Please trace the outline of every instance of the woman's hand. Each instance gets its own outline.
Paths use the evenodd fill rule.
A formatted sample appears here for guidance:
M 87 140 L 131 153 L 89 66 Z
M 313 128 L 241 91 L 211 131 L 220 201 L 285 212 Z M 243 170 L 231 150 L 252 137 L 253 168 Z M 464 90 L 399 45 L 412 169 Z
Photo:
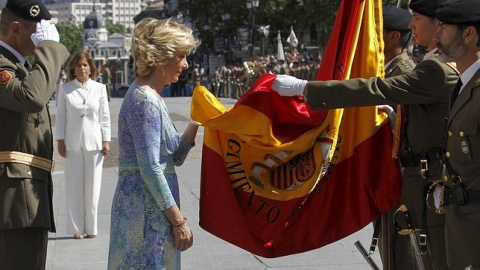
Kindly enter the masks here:
M 164 212 L 171 224 L 174 237 L 174 245 L 177 250 L 181 251 L 185 251 L 193 245 L 193 235 L 187 223 L 187 218 L 183 216 L 179 209 L 177 205 L 173 205 L 171 208 L 164 210 Z
M 110 150 L 110 146 L 108 141 L 104 141 L 102 144 L 102 152 L 104 156 L 107 156 L 109 154 Z
M 66 158 L 66 150 L 65 141 L 63 140 L 57 140 L 57 145 L 58 151 L 60 155 L 61 156 L 65 158 Z
M 173 226 L 172 227 L 173 232 L 175 240 L 174 247 L 180 251 L 184 251 L 191 247 L 193 244 L 193 235 L 185 220 L 181 225 Z

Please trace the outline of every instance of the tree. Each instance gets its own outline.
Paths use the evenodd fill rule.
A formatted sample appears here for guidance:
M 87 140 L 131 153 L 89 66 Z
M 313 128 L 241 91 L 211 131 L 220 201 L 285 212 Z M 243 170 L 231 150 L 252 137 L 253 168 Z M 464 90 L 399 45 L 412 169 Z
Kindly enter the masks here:
M 260 0 L 260 4 L 256 16 L 256 23 L 259 25 L 270 25 L 270 30 L 269 43 L 273 46 L 276 42 L 276 34 L 279 29 L 281 31 L 282 37 L 286 38 L 290 32 L 290 27 L 293 26 L 298 38 L 301 40 L 303 35 L 308 35 L 316 37 L 315 43 L 321 48 L 325 46 L 339 6 L 340 0 Z M 194 28 L 199 32 L 202 39 L 207 39 L 207 42 L 211 42 L 212 34 L 224 33 L 229 30 L 232 36 L 236 34 L 234 31 L 240 26 L 250 26 L 251 18 L 244 1 L 226 0 L 209 0 L 207 5 L 204 0 L 180 0 L 179 5 L 173 16 L 180 13 L 187 14 L 192 20 Z M 228 24 L 222 23 L 221 15 L 229 12 L 231 18 Z M 204 31 L 202 27 L 208 24 L 210 27 L 208 31 Z
M 57 24 L 56 26 L 59 32 L 60 40 L 62 44 L 64 44 L 67 49 L 70 53 L 70 57 L 83 50 L 83 27 L 73 24 Z
M 131 31 L 131 29 L 130 28 L 126 29 L 124 25 L 118 24 L 116 24 L 109 20 L 106 21 L 106 25 L 107 31 L 109 36 L 116 33 L 119 34 L 126 34 L 127 32 L 130 33 Z

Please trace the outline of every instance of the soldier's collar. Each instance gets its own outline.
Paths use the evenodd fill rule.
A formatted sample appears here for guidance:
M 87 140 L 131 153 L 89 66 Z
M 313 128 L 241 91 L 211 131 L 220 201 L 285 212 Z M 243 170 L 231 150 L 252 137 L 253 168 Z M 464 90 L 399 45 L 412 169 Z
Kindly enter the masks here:
M 15 56 L 18 60 L 23 65 L 25 64 L 26 60 L 19 52 L 12 47 L 6 43 L 4 41 L 0 40 L 0 46 L 4 47 L 6 49 Z
M 438 56 L 438 48 L 436 48 L 426 53 L 424 57 L 424 60 L 429 59 L 436 59 Z
M 464 86 L 469 82 L 478 71 L 480 68 L 480 59 L 476 61 L 462 73 L 461 78 L 463 85 Z

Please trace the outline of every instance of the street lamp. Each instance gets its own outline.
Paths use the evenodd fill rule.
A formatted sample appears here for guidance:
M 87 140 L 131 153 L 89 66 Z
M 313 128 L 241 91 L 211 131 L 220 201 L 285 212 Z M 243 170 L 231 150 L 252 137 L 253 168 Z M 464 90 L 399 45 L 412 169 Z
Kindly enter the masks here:
M 257 11 L 259 4 L 260 1 L 258 0 L 246 0 L 246 2 L 247 8 L 251 14 L 252 19 L 251 26 L 251 46 L 252 44 L 251 53 L 251 57 L 252 61 L 254 60 L 255 48 L 255 32 L 254 27 L 255 29 L 255 14 Z
M 206 52 L 205 52 L 207 56 L 206 59 L 206 65 L 204 60 L 204 66 L 208 67 L 208 71 L 210 72 L 210 63 L 209 52 L 209 48 L 208 44 L 209 42 L 208 39 L 205 43 Z M 207 24 L 203 26 L 204 33 L 206 33 L 210 30 L 210 26 Z M 210 75 L 209 73 L 208 75 Z
M 223 23 L 224 21 L 226 31 L 227 45 L 227 57 L 226 62 L 227 66 L 229 64 L 230 54 L 230 50 L 229 33 L 229 21 L 231 17 L 230 18 L 230 13 L 226 13 L 221 15 Z

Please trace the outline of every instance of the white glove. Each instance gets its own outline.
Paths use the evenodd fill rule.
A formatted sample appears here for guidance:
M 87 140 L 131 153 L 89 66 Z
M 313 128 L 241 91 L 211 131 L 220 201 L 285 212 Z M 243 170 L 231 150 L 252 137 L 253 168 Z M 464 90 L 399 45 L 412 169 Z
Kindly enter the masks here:
M 435 188 L 433 193 L 434 197 L 434 204 L 437 209 L 443 206 L 443 202 L 444 188 L 443 186 L 437 185 Z
M 379 105 L 378 108 L 378 110 L 380 110 L 384 112 L 388 115 L 390 123 L 391 128 L 394 129 L 395 125 L 396 115 L 396 113 L 392 107 L 388 105 Z
M 295 78 L 295 77 L 287 75 L 277 75 L 272 85 L 272 89 L 276 91 L 279 95 L 284 96 L 302 96 L 306 85 L 308 81 Z
M 60 39 L 58 31 L 54 24 L 53 24 L 49 21 L 45 20 L 41 20 L 41 22 L 37 23 L 36 28 L 36 32 L 34 32 L 31 36 L 31 38 L 35 46 L 37 47 L 40 42 L 44 40 L 50 40 L 54 41 L 59 42 Z

